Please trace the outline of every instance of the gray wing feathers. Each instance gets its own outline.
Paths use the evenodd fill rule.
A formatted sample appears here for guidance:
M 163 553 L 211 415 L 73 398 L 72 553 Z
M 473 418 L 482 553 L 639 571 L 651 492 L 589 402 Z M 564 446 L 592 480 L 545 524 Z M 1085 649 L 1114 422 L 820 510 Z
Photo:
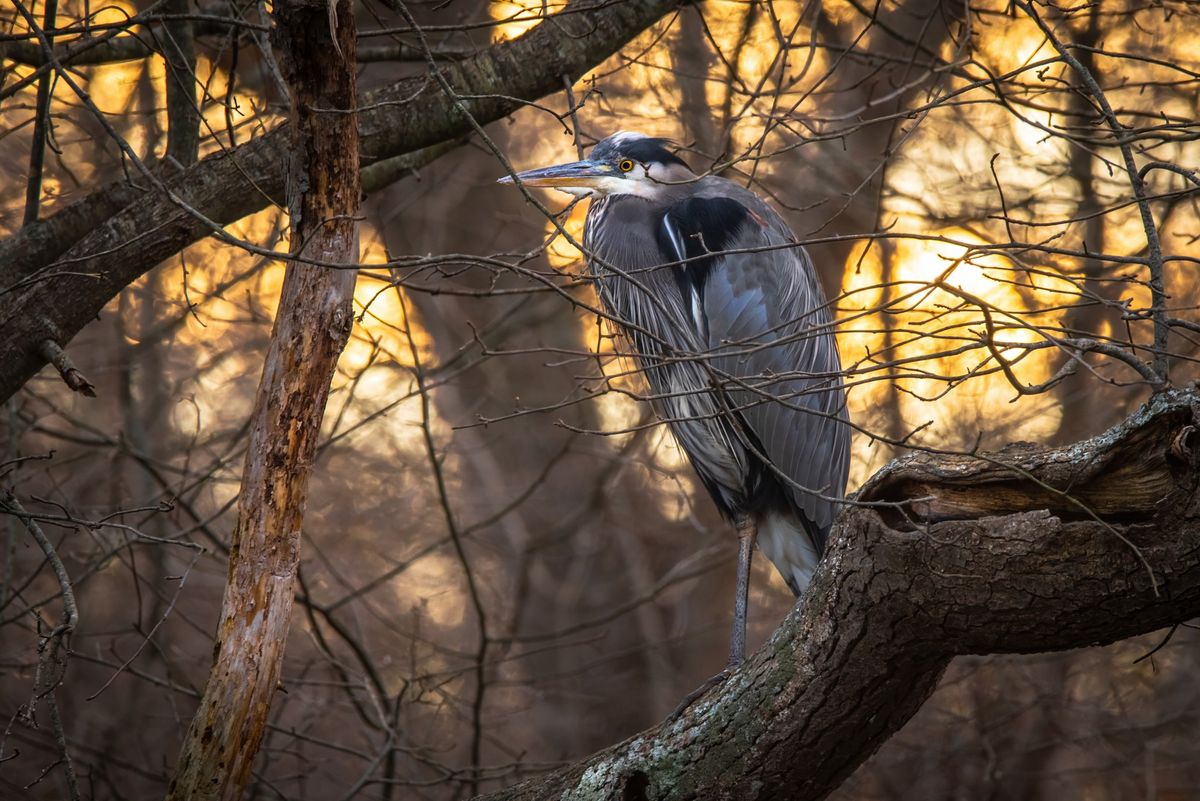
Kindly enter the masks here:
M 727 250 L 777 247 L 746 254 L 732 253 L 719 259 L 706 280 L 704 305 L 709 332 L 708 345 L 718 355 L 710 362 L 723 378 L 728 393 L 771 464 L 782 475 L 795 503 L 816 526 L 820 549 L 836 514 L 835 501 L 843 496 L 849 461 L 849 437 L 838 355 L 832 329 L 832 317 L 806 251 L 797 246 L 788 247 L 790 239 L 775 214 L 748 191 L 749 198 L 739 197 L 758 217 L 748 222 Z
M 588 225 L 584 247 L 620 271 L 591 260 L 590 264 L 603 304 L 621 325 L 652 392 L 652 404 L 659 416 L 670 423 L 670 428 L 694 466 L 714 491 L 733 493 L 740 490 L 747 467 L 744 449 L 736 447 L 728 424 L 722 419 L 705 364 L 686 357 L 706 350 L 695 315 L 702 315 L 698 296 L 684 298 L 669 268 L 662 267 L 652 221 L 643 209 L 626 204 L 614 203 L 593 208 L 588 215 L 613 215 L 604 226 Z M 653 332 L 649 336 L 638 328 Z

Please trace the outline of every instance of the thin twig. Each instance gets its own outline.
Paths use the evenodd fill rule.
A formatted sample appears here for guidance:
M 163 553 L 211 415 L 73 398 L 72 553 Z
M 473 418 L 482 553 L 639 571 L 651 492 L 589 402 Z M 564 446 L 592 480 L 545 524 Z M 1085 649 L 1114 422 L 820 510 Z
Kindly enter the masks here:
M 61 683 L 67 667 L 66 642 L 78 623 L 79 613 L 69 574 L 51 542 L 34 519 L 28 514 L 15 496 L 6 489 L 0 489 L 0 512 L 10 513 L 20 519 L 43 553 L 58 580 L 63 604 L 62 621 L 40 640 L 38 647 L 40 655 L 34 683 L 33 696 L 24 714 L 32 721 L 35 717 L 37 699 L 46 697 L 48 710 L 71 801 L 79 801 L 80 793 L 56 697 L 56 689 Z

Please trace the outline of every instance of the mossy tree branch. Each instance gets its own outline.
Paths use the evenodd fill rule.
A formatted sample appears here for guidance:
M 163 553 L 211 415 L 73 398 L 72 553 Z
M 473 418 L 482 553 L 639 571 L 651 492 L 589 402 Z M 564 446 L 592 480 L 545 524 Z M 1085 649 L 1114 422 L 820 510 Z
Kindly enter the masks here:
M 921 707 L 952 657 L 962 654 L 1041 652 L 1102 644 L 1176 624 L 1200 614 L 1200 434 L 1200 396 L 1194 390 L 1160 394 L 1127 421 L 1099 437 L 1056 450 L 1021 443 L 994 454 L 964 455 L 918 454 L 893 462 L 871 479 L 836 524 L 829 551 L 808 593 L 767 644 L 726 683 L 708 694 L 680 716 L 554 774 L 487 796 L 490 801 L 637 799 L 823 799 Z

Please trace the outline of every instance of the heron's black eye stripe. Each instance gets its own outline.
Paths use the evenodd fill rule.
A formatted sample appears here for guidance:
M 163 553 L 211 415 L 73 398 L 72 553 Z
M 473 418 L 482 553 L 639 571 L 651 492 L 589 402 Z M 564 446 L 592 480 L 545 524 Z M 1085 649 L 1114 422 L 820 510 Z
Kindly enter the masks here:
M 619 162 L 618 166 L 622 173 L 626 173 L 630 172 L 634 167 L 634 162 L 630 159 L 623 159 Z
M 680 158 L 668 150 L 665 146 L 667 140 L 656 138 L 639 138 L 620 142 L 620 152 L 621 158 L 628 158 L 638 163 L 647 164 L 659 163 L 665 165 L 675 164 L 686 167 L 686 163 Z

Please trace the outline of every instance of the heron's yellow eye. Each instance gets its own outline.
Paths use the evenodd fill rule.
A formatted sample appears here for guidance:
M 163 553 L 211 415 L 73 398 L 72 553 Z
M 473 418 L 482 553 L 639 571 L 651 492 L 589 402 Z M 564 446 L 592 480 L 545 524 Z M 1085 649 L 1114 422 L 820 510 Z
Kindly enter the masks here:
M 634 167 L 634 162 L 629 159 L 624 159 L 619 162 L 618 166 L 621 172 L 626 173 L 630 172 Z

